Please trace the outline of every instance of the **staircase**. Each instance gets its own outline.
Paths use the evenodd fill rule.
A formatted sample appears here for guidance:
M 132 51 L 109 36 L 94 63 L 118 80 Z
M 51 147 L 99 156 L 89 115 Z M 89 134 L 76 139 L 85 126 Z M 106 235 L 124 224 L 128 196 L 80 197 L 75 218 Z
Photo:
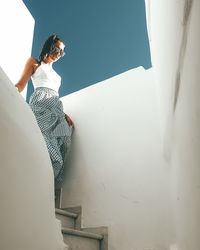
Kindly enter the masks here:
M 82 228 L 81 223 L 82 212 L 82 208 L 80 207 L 60 208 L 60 202 L 61 192 L 60 194 L 56 196 L 60 198 L 58 199 L 57 197 L 56 206 L 57 207 L 55 210 L 57 220 L 58 219 L 61 221 L 63 238 L 65 243 L 67 244 L 69 248 L 68 250 L 108 250 L 108 232 L 107 227 L 87 228 Z

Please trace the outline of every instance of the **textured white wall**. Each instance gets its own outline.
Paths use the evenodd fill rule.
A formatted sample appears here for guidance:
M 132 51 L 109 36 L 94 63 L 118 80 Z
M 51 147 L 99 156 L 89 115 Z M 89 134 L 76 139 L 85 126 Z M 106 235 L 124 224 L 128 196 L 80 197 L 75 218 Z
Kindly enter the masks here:
M 184 65 L 181 74 L 181 83 L 179 97 L 175 117 L 175 129 L 174 149 L 172 163 L 175 176 L 177 192 L 175 198 L 177 226 L 177 236 L 180 247 L 179 249 L 184 250 L 190 249 L 195 250 L 200 248 L 200 240 L 198 232 L 200 231 L 200 218 L 199 214 L 200 208 L 200 147 L 200 101 L 199 97 L 200 89 L 199 81 L 200 75 L 200 64 L 199 60 L 200 46 L 200 34 L 199 29 L 200 15 L 199 17 L 200 9 L 200 1 L 194 1 L 188 34 L 188 38 L 187 47 L 184 60 Z
M 1 202 L 0 225 L 0 249 L 11 250 L 59 250 L 63 249 L 61 230 L 55 218 L 54 198 L 53 171 L 45 143 L 34 116 L 31 110 L 4 73 L 0 67 L 0 113 L 1 117 L 0 122 L 0 157 L 1 161 L 0 174 L 0 198 Z
M 200 205 L 200 171 L 199 167 L 200 163 L 200 109 L 199 92 L 200 94 L 199 79 L 200 65 L 199 61 L 200 45 L 200 34 L 199 29 L 200 15 L 200 2 L 197 0 L 162 1 L 158 0 L 153 1 L 149 0 L 150 14 L 149 24 L 151 41 L 152 61 L 156 80 L 160 90 L 161 108 L 162 122 L 165 140 L 165 155 L 167 155 L 171 166 L 171 173 L 173 184 L 171 188 L 173 197 L 174 221 L 176 232 L 176 249 L 183 250 L 195 250 L 200 249 L 200 240 L 198 232 L 200 231 L 200 221 L 199 217 Z M 177 95 L 176 107 L 174 107 L 174 100 Z M 180 81 L 178 81 L 178 75 L 180 75 Z
M 0 249 L 9 250 L 60 250 L 64 249 L 60 226 L 58 222 L 55 218 L 54 197 L 53 172 L 46 146 L 33 114 L 21 95 L 17 91 L 13 85 L 21 72 L 26 59 L 30 55 L 32 41 L 34 21 L 21 0 L 8 0 L 0 2 L 1 13 L 0 18 L 1 41 L 0 42 L 0 118 L 0 202 Z
M 30 13 L 27 9 L 22 0 L 8 0 L 6 1 L 0 1 L 0 6 L 1 10 L 0 21 L 1 39 L 0 46 L 0 65 L 4 71 L 9 77 L 13 84 L 17 82 L 22 72 L 25 63 L 27 59 L 31 54 L 32 43 L 34 26 L 35 23 L 33 18 Z M 27 90 L 26 87 L 22 94 L 25 99 Z
M 158 105 L 158 101 L 153 77 L 152 70 L 146 71 L 142 68 L 137 68 L 62 98 L 64 105 L 65 111 L 71 115 L 75 123 L 76 129 L 74 135 L 71 153 L 67 168 L 64 189 L 63 206 L 83 205 L 83 223 L 85 227 L 100 226 L 109 226 L 109 250 L 150 249 L 168 250 L 173 238 L 173 230 L 171 226 L 171 204 L 169 196 L 169 169 L 162 157 Z
M 157 0 L 146 0 L 146 9 L 148 26 L 148 33 L 150 38 L 150 42 L 151 56 L 154 73 L 154 77 L 157 88 L 159 99 L 160 118 L 162 138 L 165 147 L 164 152 L 166 157 L 169 157 L 170 152 L 170 141 L 165 137 L 166 133 L 169 133 L 169 129 L 171 125 L 171 115 L 173 103 L 173 98 L 176 78 L 176 74 L 178 65 L 178 58 L 180 49 L 182 32 L 183 14 L 184 2 L 186 1 L 181 0 L 177 1 L 169 0 L 171 1 Z

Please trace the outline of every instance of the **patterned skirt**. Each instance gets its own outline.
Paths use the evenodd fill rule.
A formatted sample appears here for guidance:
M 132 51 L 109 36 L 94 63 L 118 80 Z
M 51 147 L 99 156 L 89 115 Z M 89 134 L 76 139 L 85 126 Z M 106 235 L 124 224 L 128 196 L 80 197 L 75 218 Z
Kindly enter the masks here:
M 57 92 L 51 89 L 43 87 L 38 87 L 30 97 L 29 104 L 36 118 L 38 124 L 45 140 L 47 147 L 51 160 L 54 172 L 55 182 L 55 189 L 60 188 L 62 184 L 64 172 L 64 162 L 66 155 L 68 152 L 70 147 L 73 128 L 69 126 L 65 119 L 62 102 L 60 100 Z

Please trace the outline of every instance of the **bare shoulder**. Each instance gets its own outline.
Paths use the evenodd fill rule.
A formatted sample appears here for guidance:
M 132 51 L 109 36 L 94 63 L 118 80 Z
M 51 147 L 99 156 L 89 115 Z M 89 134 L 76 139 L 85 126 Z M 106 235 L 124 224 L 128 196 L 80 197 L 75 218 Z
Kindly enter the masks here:
M 35 58 L 31 57 L 29 58 L 28 58 L 26 63 L 26 67 L 32 69 L 32 73 L 34 73 L 37 68 L 37 66 L 38 68 L 40 64 L 39 63 Z
M 38 65 L 39 63 L 35 58 L 31 57 L 29 59 L 28 57 L 26 64 L 31 65 Z

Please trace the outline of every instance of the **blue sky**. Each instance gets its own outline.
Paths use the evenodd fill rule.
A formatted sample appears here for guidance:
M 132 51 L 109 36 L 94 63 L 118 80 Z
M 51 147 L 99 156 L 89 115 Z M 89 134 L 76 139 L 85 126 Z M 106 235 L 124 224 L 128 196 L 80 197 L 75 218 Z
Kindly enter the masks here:
M 62 78 L 62 85 L 60 89 L 60 96 L 66 95 L 134 68 L 142 66 L 146 69 L 151 68 L 151 61 L 147 34 L 145 14 L 145 5 L 144 0 L 64 0 L 57 1 L 50 0 L 23 0 L 23 1 L 31 13 L 35 20 L 35 25 L 32 55 L 37 58 L 43 43 L 49 35 L 56 32 L 66 43 L 66 55 L 53 65 Z M 28 89 L 28 96 L 33 91 L 30 83 Z

